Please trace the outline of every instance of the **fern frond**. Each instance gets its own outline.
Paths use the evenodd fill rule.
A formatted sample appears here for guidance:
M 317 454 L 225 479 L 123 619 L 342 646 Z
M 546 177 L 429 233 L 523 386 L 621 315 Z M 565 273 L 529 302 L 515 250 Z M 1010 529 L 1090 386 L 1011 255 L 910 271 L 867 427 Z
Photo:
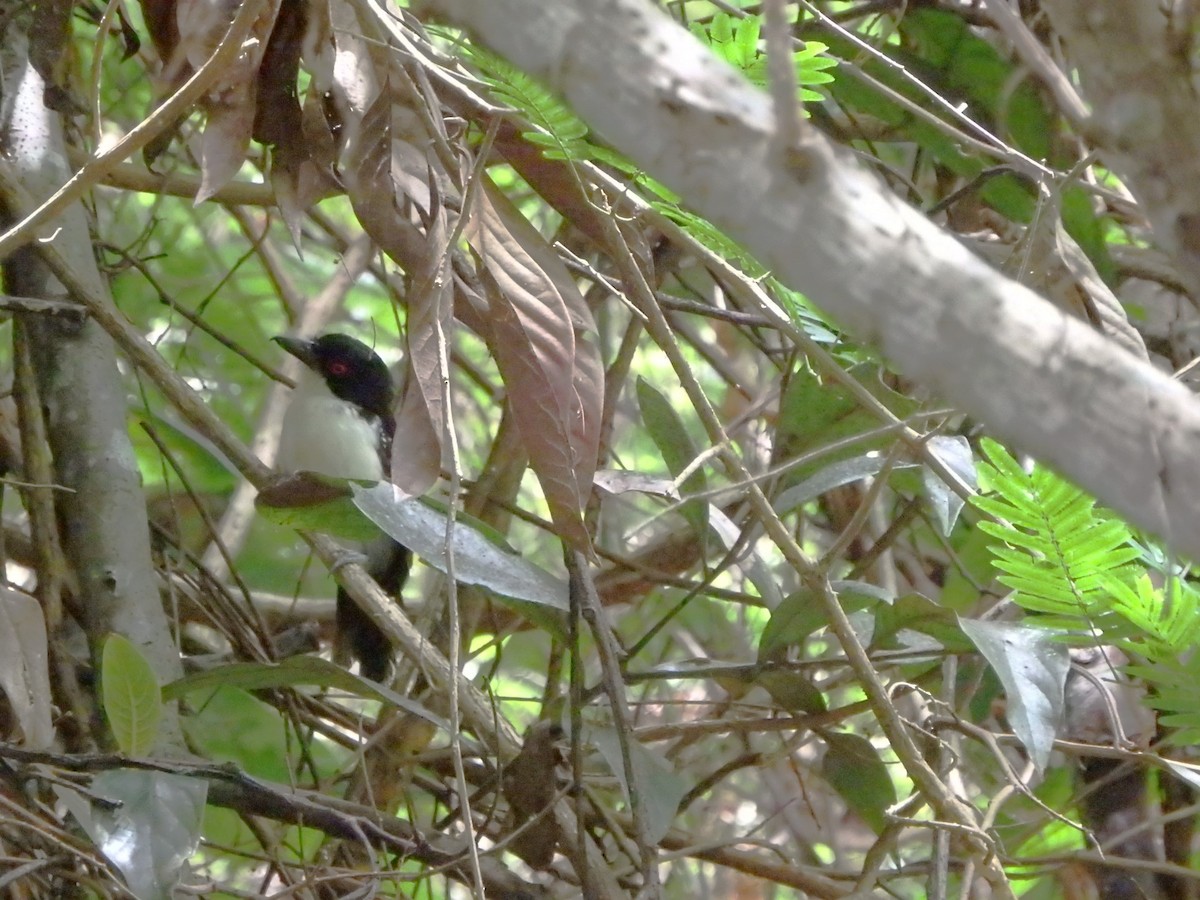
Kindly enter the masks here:
M 1151 659 L 1175 657 L 1192 647 L 1200 640 L 1200 595 L 1193 586 L 1178 578 L 1171 578 L 1165 590 L 1156 588 L 1148 575 L 1144 574 L 1131 584 L 1121 583 L 1112 586 L 1112 609 L 1130 626 L 1119 635 L 1114 628 L 1112 638 L 1128 652 Z
M 1144 681 L 1153 688 L 1147 699 L 1148 704 L 1159 711 L 1159 724 L 1170 731 L 1169 741 L 1177 745 L 1193 745 L 1200 742 L 1200 705 L 1197 701 L 1196 685 L 1200 682 L 1200 655 L 1193 653 L 1183 657 L 1167 656 L 1124 667 L 1127 673 Z
M 734 16 L 725 12 L 718 12 L 705 24 L 696 22 L 691 25 L 692 33 L 729 64 L 737 68 L 754 84 L 764 88 L 768 82 L 765 56 L 760 52 L 761 20 L 754 16 Z M 835 80 L 830 71 L 839 64 L 838 58 L 827 55 L 828 45 L 817 41 L 806 41 L 803 47 L 792 54 L 796 80 L 802 99 L 807 102 L 823 101 L 825 96 L 810 88 L 814 85 L 829 83 Z
M 464 56 L 472 63 L 498 103 L 511 107 L 522 115 L 536 130 L 522 132 L 523 136 L 532 143 L 545 148 L 545 155 L 550 158 L 580 161 L 590 159 L 592 147 L 585 139 L 589 131 L 588 126 L 551 92 L 539 82 L 497 55 L 475 45 L 465 43 L 460 46 Z
M 1135 574 L 1129 564 L 1140 554 L 1126 525 L 1095 508 L 1095 500 L 1040 465 L 1028 473 L 998 443 L 986 439 L 981 446 L 988 462 L 980 464 L 981 480 L 990 486 L 992 494 L 973 498 L 973 504 L 996 520 L 979 522 L 979 529 L 1000 542 L 990 548 L 999 581 L 1016 591 L 1014 599 L 1023 608 L 1052 618 L 1058 627 L 1097 629 L 1111 615 L 1113 586 L 1132 583 Z

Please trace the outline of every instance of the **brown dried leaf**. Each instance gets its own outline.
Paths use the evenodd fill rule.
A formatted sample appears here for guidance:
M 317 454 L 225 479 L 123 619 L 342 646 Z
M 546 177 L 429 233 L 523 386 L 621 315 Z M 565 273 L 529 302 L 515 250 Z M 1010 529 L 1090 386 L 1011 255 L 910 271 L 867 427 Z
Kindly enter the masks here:
M 591 321 L 581 294 L 550 247 L 486 178 L 464 233 L 481 260 L 480 273 L 491 309 L 492 349 L 511 398 L 513 413 L 561 537 L 588 553 L 591 543 L 582 519 L 582 509 L 589 495 L 596 459 L 604 384 L 597 351 L 588 339 L 576 341 L 576 327 L 590 331 Z
M 141 6 L 144 21 L 157 55 L 164 66 L 174 57 L 179 41 L 176 6 L 176 0 L 142 0 Z
M 315 473 L 307 472 L 298 472 L 282 476 L 265 486 L 257 495 L 256 505 L 281 509 L 310 507 L 327 503 L 350 495 L 345 480 L 327 479 Z
M 1085 316 L 1097 329 L 1140 358 L 1146 360 L 1149 356 L 1145 343 L 1140 333 L 1130 322 L 1123 306 L 1111 289 L 1107 286 L 1082 248 L 1066 231 L 1060 219 L 1055 224 L 1055 239 L 1058 259 L 1074 279 L 1076 289 L 1082 296 L 1087 315 Z
M 555 722 L 543 721 L 530 726 L 520 752 L 505 771 L 501 789 L 512 810 L 510 826 L 515 829 L 543 811 L 553 800 L 558 790 L 558 766 L 562 758 L 562 752 L 558 745 L 565 735 L 562 727 Z M 552 814 L 547 814 L 514 838 L 509 846 L 514 853 L 534 869 L 546 869 L 553 861 L 559 834 L 557 824 Z
M 209 116 L 200 150 L 202 177 L 196 201 L 201 202 L 214 194 L 236 174 L 245 158 L 255 123 L 258 75 L 279 10 L 279 1 L 275 0 L 256 19 L 239 55 L 205 96 L 203 104 Z M 180 42 L 177 55 L 180 59 L 171 61 L 168 68 L 175 68 L 182 60 L 197 69 L 207 60 L 226 33 L 240 4 L 231 0 L 178 0 L 176 14 Z
M 311 78 L 309 92 L 321 97 L 333 87 L 336 51 L 331 13 L 328 0 L 308 0 L 307 6 L 306 25 L 301 54 Z
M 396 413 L 397 426 L 392 449 L 391 481 L 410 494 L 422 494 L 435 482 L 440 473 L 443 452 L 443 439 L 448 426 L 444 395 L 447 355 L 445 349 L 453 323 L 453 299 L 449 249 L 449 230 L 446 216 L 431 173 L 430 182 L 433 209 L 427 231 L 428 251 L 419 270 L 412 272 L 407 319 L 407 376 Z
M 254 115 L 253 98 L 244 98 L 236 103 L 206 104 L 208 108 L 208 117 L 200 147 L 201 184 L 194 202 L 199 204 L 215 194 L 235 176 L 244 162 L 251 138 Z
M 51 691 L 48 671 L 49 657 L 45 621 L 41 607 L 33 597 L 7 589 L 0 589 L 0 690 L 5 694 L 21 732 L 26 747 L 39 750 L 50 747 L 54 740 L 54 730 L 51 719 Z
M 257 91 L 253 133 L 254 139 L 266 145 L 294 144 L 302 133 L 301 112 L 297 87 L 302 42 L 307 26 L 305 5 L 301 3 L 286 3 L 281 6 L 257 72 Z
M 591 311 L 576 284 L 557 253 L 528 222 L 502 193 L 495 189 L 492 204 L 502 217 L 506 226 L 551 280 L 567 307 L 575 332 L 575 365 L 572 381 L 576 396 L 577 413 L 572 419 L 572 442 L 577 458 L 576 475 L 584 502 L 590 492 L 598 456 L 604 395 L 604 368 L 595 336 L 596 330 Z
M 334 171 L 336 149 L 332 132 L 326 119 L 324 98 L 318 95 L 310 81 L 309 91 L 304 104 L 299 132 L 283 136 L 273 155 L 270 176 L 277 204 L 294 241 L 299 247 L 300 230 L 307 210 L 319 200 L 340 193 L 343 188 Z
M 347 172 L 347 192 L 357 216 L 364 229 L 383 251 L 407 270 L 416 269 L 428 252 L 426 240 L 414 224 L 414 217 L 407 209 L 410 201 L 427 214 L 431 206 L 427 160 L 408 138 L 414 128 L 419 128 L 415 114 L 396 105 L 389 90 L 385 89 L 373 101 L 358 126 L 356 145 L 358 163 Z

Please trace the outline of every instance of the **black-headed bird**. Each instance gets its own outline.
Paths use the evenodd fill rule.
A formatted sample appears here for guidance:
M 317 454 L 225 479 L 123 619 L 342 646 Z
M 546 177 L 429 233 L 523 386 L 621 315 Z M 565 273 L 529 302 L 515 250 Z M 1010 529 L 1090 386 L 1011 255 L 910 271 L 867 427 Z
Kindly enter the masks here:
M 395 422 L 392 410 L 394 391 L 387 365 L 370 347 L 347 335 L 329 332 L 311 340 L 280 336 L 273 339 L 304 364 L 303 371 L 284 415 L 276 467 L 290 473 L 306 471 L 332 477 L 378 481 L 388 479 Z M 362 676 L 381 682 L 386 677 L 392 657 L 391 641 L 339 586 L 336 610 L 336 656 L 343 660 L 348 657 L 358 660 Z M 389 596 L 397 597 L 412 565 L 410 551 L 386 535 L 363 547 L 366 569 Z

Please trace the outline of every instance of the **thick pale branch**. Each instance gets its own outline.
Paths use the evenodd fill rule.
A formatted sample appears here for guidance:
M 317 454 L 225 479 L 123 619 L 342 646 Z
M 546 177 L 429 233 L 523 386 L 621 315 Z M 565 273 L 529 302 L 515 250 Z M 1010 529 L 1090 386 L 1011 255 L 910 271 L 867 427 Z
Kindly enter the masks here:
M 68 489 L 55 503 L 65 546 L 78 578 L 87 637 L 97 644 L 112 631 L 124 635 L 140 647 L 157 676 L 166 683 L 183 673 L 155 587 L 149 531 L 139 471 L 125 427 L 127 407 L 113 343 L 92 318 L 54 320 L 30 316 L 21 329 L 36 370 L 40 403 L 46 413 L 46 435 L 53 452 L 56 481 Z M 5 34 L 8 63 L 0 75 L 7 93 L 0 115 L 0 144 L 6 148 L 0 179 L 0 204 L 8 217 L 19 218 L 35 197 L 49 196 L 66 175 L 65 140 L 57 114 L 44 105 L 45 84 L 30 57 L 22 35 L 15 28 Z M 96 263 L 84 209 L 79 202 L 65 202 L 59 208 L 54 238 L 39 248 L 52 247 L 57 260 L 109 316 L 117 315 Z M 40 254 L 29 248 L 5 261 L 4 279 L 14 292 L 61 302 L 68 285 Z M 173 706 L 163 716 L 159 747 L 176 756 L 186 749 Z M 49 572 L 38 574 L 42 589 L 50 588 Z
M 646 0 L 569 0 L 549 5 L 533 0 L 437 0 L 433 5 L 521 67 L 552 84 L 600 134 L 756 254 L 773 271 L 883 353 L 895 367 L 988 424 L 993 432 L 1060 470 L 1139 525 L 1162 535 L 1176 550 L 1200 556 L 1200 472 L 1194 448 L 1200 443 L 1200 409 L 1187 390 L 974 257 L 958 241 L 890 193 L 879 180 L 813 133 L 802 150 L 777 150 L 771 102 Z

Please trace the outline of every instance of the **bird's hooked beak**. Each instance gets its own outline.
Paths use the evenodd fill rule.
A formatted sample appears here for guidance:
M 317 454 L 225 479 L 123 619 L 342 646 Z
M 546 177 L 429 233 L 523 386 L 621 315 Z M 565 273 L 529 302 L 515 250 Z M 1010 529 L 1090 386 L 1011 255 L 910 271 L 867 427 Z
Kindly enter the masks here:
M 313 341 L 281 335 L 271 338 L 287 352 L 301 361 L 307 368 L 316 369 L 316 360 L 313 351 Z

